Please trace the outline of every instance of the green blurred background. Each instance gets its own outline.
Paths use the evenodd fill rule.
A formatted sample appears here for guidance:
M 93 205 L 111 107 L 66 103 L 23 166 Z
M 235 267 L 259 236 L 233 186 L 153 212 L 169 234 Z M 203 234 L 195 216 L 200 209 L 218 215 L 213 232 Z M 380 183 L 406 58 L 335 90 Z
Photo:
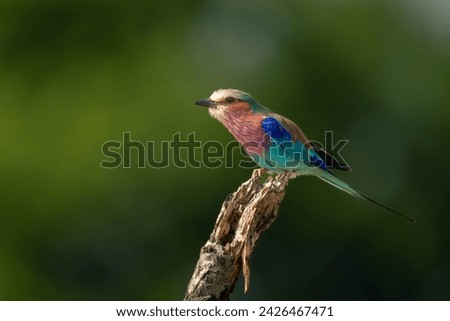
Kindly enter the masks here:
M 108 140 L 120 140 L 126 130 L 137 140 L 167 141 L 179 130 L 183 137 L 194 131 L 200 141 L 217 140 L 226 144 L 234 138 L 193 101 L 210 95 L 217 88 L 238 88 L 251 93 L 258 101 L 297 122 L 311 139 L 323 140 L 325 130 L 334 130 L 336 139 L 350 139 L 342 154 L 354 170 L 339 176 L 381 202 L 414 217 L 418 222 L 413 225 L 372 205 L 346 195 L 315 178 L 303 177 L 291 181 L 277 220 L 259 242 L 251 262 L 252 273 L 250 294 L 242 295 L 242 283 L 237 284 L 232 299 L 265 300 L 450 300 L 449 212 L 450 70 L 450 2 L 410 0 L 360 1 L 319 0 L 301 1 L 180 1 L 176 2 L 83 0 L 74 3 L 52 0 L 2 0 L 0 7 L 0 299 L 9 300 L 181 300 L 202 246 L 207 239 L 224 198 L 252 174 L 250 169 L 167 168 L 158 170 L 149 168 L 111 169 L 100 168 L 102 144 Z

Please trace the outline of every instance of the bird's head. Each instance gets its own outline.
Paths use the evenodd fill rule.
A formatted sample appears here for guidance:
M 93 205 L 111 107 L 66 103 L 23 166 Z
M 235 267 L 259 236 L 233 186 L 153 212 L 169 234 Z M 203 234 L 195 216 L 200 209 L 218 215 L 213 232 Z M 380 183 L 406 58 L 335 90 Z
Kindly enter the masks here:
M 260 106 L 248 93 L 235 89 L 219 89 L 214 91 L 210 97 L 202 99 L 195 101 L 195 104 L 204 107 L 208 107 L 210 115 L 214 118 L 222 122 L 224 121 L 228 114 L 233 113 L 246 113 L 254 111 Z

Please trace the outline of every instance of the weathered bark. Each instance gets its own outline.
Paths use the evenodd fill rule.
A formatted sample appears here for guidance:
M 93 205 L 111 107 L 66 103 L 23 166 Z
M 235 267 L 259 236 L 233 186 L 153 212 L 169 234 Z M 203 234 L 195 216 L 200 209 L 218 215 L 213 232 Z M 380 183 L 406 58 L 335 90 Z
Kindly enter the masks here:
M 277 216 L 279 206 L 285 194 L 285 190 L 290 177 L 289 173 L 267 178 L 268 179 L 261 183 L 263 170 L 255 170 L 251 178 L 242 184 L 237 191 L 229 195 L 224 202 L 209 239 L 200 251 L 200 256 L 191 279 L 188 285 L 184 300 L 229 300 L 232 291 L 242 269 L 244 277 L 244 293 L 248 292 L 249 288 L 250 272 L 249 264 L 250 256 L 260 235 L 273 223 Z

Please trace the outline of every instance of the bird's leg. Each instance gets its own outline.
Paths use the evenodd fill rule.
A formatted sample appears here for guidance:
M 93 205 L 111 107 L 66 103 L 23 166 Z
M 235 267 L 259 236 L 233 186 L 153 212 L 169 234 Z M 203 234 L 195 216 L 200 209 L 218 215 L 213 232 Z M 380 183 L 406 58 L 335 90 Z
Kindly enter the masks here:
M 267 171 L 263 168 L 257 168 L 259 169 L 255 169 L 254 172 L 255 180 L 259 180 L 264 174 Z
M 257 170 L 260 177 L 264 175 L 264 174 L 269 172 L 268 171 L 266 168 L 261 168 L 257 169 Z
M 264 174 L 268 173 L 268 170 L 264 168 L 257 168 L 259 169 L 255 169 L 253 173 L 252 178 L 255 182 L 262 183 L 263 183 L 264 179 L 263 178 Z

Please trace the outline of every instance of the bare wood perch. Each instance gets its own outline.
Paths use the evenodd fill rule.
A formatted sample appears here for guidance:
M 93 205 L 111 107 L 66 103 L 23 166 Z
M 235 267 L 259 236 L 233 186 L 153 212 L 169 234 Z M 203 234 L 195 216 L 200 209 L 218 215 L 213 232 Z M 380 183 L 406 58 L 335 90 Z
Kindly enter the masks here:
M 254 170 L 252 177 L 241 185 L 237 191 L 229 195 L 224 202 L 209 239 L 201 249 L 200 256 L 191 279 L 188 285 L 184 300 L 228 300 L 242 269 L 244 277 L 244 292 L 247 293 L 249 289 L 250 271 L 249 264 L 250 256 L 260 235 L 273 223 L 277 216 L 279 206 L 285 194 L 285 190 L 290 177 L 289 173 L 267 178 L 266 182 L 261 182 L 262 170 Z

